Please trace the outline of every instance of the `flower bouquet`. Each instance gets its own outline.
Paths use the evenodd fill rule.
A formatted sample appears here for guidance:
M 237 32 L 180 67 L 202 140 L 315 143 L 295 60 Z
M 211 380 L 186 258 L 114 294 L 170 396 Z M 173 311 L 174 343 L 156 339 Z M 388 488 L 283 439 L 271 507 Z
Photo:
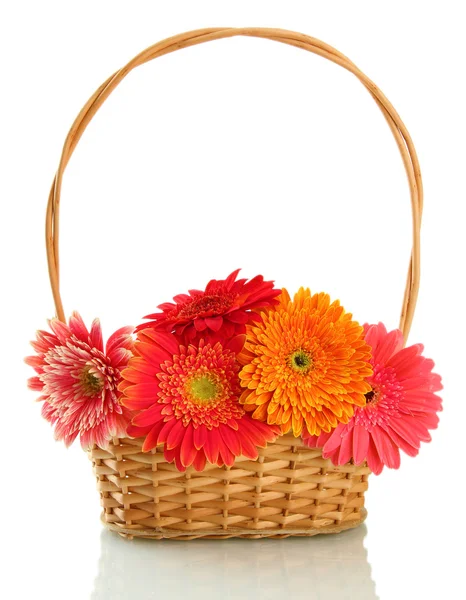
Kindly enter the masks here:
M 400 451 L 414 457 L 439 422 L 441 378 L 433 372 L 434 362 L 424 357 L 422 344 L 405 347 L 415 305 L 419 281 L 419 235 L 422 189 L 416 155 L 409 134 L 388 100 L 366 76 L 336 50 L 308 36 L 273 29 L 211 29 L 185 33 L 150 47 L 100 87 L 83 108 L 65 143 L 62 160 L 52 187 L 47 212 L 47 253 L 57 316 L 49 321 L 50 331 L 39 331 L 32 345 L 36 353 L 25 360 L 37 373 L 29 382 L 30 388 L 40 393 L 43 417 L 53 424 L 56 438 L 69 445 L 78 438 L 93 462 L 107 526 L 125 536 L 190 539 L 201 537 L 280 537 L 334 532 L 358 525 L 365 518 L 364 497 L 369 474 L 400 466 Z M 203 290 L 190 290 L 161 305 L 136 327 L 122 327 L 104 342 L 98 319 L 88 328 L 76 311 L 66 322 L 58 285 L 58 205 L 64 168 L 91 117 L 131 68 L 163 54 L 196 43 L 236 35 L 255 35 L 299 46 L 333 60 L 355 74 L 371 92 L 388 121 L 402 154 L 410 184 L 413 211 L 414 243 L 400 327 L 389 332 L 383 323 L 359 325 L 337 300 L 332 302 L 328 294 L 301 288 L 292 296 L 260 275 L 248 280 L 240 277 L 238 269 L 222 280 L 211 280 Z
M 163 505 L 167 514 L 202 516 L 201 524 L 216 524 L 228 506 L 241 508 L 216 529 L 222 531 L 232 522 L 273 529 L 275 524 L 311 522 L 316 530 L 331 517 L 337 521 L 361 519 L 359 496 L 346 508 L 344 492 L 353 488 L 347 475 L 380 473 L 384 467 L 399 468 L 401 450 L 414 457 L 423 441 L 430 441 L 429 430 L 437 426 L 441 400 L 435 393 L 441 389 L 440 377 L 432 372 L 433 362 L 423 356 L 421 344 L 404 348 L 401 330 L 387 331 L 383 324 L 360 326 L 340 304 L 324 293 L 314 294 L 302 288 L 292 297 L 259 275 L 251 280 L 239 279 L 237 270 L 225 280 L 211 280 L 204 291 L 193 290 L 175 297 L 173 303 L 166 303 L 134 330 L 127 326 L 115 332 L 104 345 L 98 319 L 88 330 L 78 313 L 72 315 L 67 326 L 56 318 L 50 321 L 51 333 L 41 330 L 32 344 L 37 354 L 25 359 L 37 372 L 28 385 L 41 393 L 43 416 L 55 426 L 55 436 L 69 445 L 79 436 L 83 448 L 90 450 L 98 476 L 106 475 L 101 491 L 116 492 L 114 480 L 127 489 L 124 521 L 138 521 L 134 531 L 180 523 L 161 515 Z M 311 508 L 293 501 L 300 508 L 287 520 L 279 501 L 266 502 L 260 511 L 244 510 L 253 489 L 256 500 L 282 497 L 312 499 Z M 177 509 L 177 504 L 187 504 L 189 481 L 201 491 L 189 497 L 191 508 Z M 103 497 L 104 508 L 114 508 L 111 494 Z M 104 517 L 119 524 L 117 510 Z M 325 491 L 325 483 L 330 484 L 331 495 L 311 493 Z M 363 491 L 365 480 L 356 478 L 357 487 Z M 260 522 L 253 517 L 254 513 L 268 515 Z M 278 451 L 269 452 L 278 439 Z M 254 478 L 255 467 L 251 462 L 261 465 Z M 291 462 L 282 454 L 291 454 Z M 325 505 L 316 502 L 325 497 Z

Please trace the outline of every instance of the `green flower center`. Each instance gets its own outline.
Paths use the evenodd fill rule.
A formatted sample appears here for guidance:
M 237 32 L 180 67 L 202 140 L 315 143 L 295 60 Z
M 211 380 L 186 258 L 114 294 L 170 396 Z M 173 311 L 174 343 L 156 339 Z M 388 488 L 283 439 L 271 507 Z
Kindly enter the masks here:
M 311 369 L 313 363 L 312 358 L 310 354 L 304 350 L 298 349 L 289 356 L 288 362 L 290 367 L 295 371 L 300 373 L 305 374 Z
M 201 376 L 192 379 L 187 382 L 187 388 L 188 394 L 193 401 L 200 404 L 207 404 L 216 398 L 219 392 L 218 385 L 207 376 Z
M 102 389 L 104 384 L 102 377 L 100 377 L 98 373 L 91 372 L 91 367 L 87 367 L 87 368 L 83 370 L 81 374 L 80 381 L 84 394 L 88 396 L 94 396 L 98 394 Z

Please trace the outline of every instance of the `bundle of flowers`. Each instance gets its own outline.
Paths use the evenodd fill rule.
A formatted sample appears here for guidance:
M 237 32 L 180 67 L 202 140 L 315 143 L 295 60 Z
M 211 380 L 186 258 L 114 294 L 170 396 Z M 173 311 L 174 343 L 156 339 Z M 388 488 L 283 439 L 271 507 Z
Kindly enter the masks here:
M 399 468 L 401 450 L 411 456 L 417 455 L 421 442 L 431 441 L 429 431 L 437 427 L 441 401 L 436 392 L 442 389 L 440 376 L 433 372 L 434 362 L 424 357 L 422 344 L 405 347 L 401 330 L 388 331 L 382 323 L 362 326 L 339 304 L 324 293 L 313 294 L 302 287 L 293 297 L 259 275 L 249 280 L 239 278 L 236 270 L 224 280 L 211 280 L 204 291 L 192 290 L 158 307 L 159 311 L 145 317 L 146 323 L 117 330 L 104 346 L 100 324 L 96 319 L 88 330 L 78 313 L 73 313 L 67 325 L 52 318 L 49 331 L 39 331 L 32 345 L 37 354 L 25 360 L 37 373 L 29 381 L 29 388 L 40 392 L 43 416 L 55 427 L 55 437 L 69 445 L 79 436 L 82 447 L 106 447 L 113 437 L 143 438 L 143 452 L 163 445 L 164 457 L 181 471 L 191 466 L 201 472 L 207 463 L 231 466 L 239 455 L 256 460 L 259 449 L 290 432 L 308 447 L 317 448 L 336 465 L 365 463 L 378 475 L 384 467 Z

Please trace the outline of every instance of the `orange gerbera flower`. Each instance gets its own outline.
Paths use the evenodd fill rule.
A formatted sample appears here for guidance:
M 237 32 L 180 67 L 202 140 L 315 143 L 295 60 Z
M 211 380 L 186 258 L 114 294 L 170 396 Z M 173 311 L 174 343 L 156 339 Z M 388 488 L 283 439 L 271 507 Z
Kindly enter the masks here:
M 253 418 L 280 425 L 283 433 L 292 430 L 296 437 L 301 436 L 304 426 L 312 436 L 329 431 L 340 423 L 347 423 L 353 414 L 355 406 L 363 406 L 366 402 L 365 394 L 371 389 L 365 378 L 371 376 L 370 348 L 364 340 L 364 330 L 337 301 L 331 303 L 328 295 L 324 293 L 311 295 L 310 290 L 301 288 L 292 301 L 286 289 L 282 291 L 279 307 L 262 313 L 262 322 L 248 326 L 246 345 L 238 360 L 245 366 L 240 373 L 241 385 L 245 388 L 240 399 L 246 410 L 252 411 Z

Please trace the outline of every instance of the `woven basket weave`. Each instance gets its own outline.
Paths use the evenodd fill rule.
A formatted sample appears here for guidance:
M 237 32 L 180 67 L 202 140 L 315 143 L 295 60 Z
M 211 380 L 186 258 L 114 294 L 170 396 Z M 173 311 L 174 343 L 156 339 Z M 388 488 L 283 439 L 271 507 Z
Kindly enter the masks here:
M 103 509 L 103 520 L 109 528 L 129 537 L 188 539 L 242 537 L 246 538 L 279 537 L 336 532 L 356 526 L 365 519 L 364 496 L 370 471 L 366 466 L 347 465 L 337 468 L 328 460 L 323 459 L 320 451 L 304 447 L 299 439 L 287 434 L 258 452 L 260 457 L 254 461 L 240 457 L 231 468 L 208 465 L 201 474 L 190 467 L 185 473 L 177 472 L 175 465 L 165 462 L 161 446 L 149 453 L 142 453 L 142 439 L 114 439 L 108 449 L 94 448 L 89 452 L 96 473 Z M 59 288 L 59 207 L 63 174 L 81 136 L 101 105 L 132 69 L 153 59 L 186 47 L 209 41 L 236 36 L 249 36 L 268 39 L 304 49 L 328 59 L 354 74 L 368 90 L 383 114 L 397 143 L 409 181 L 413 223 L 413 245 L 399 327 L 407 340 L 418 295 L 420 258 L 419 237 L 423 194 L 419 164 L 410 135 L 394 108 L 377 86 L 341 53 L 321 41 L 302 34 L 278 29 L 256 28 L 211 28 L 184 33 L 160 42 L 146 49 L 104 82 L 83 107 L 66 138 L 59 167 L 50 192 L 46 220 L 46 237 L 49 274 L 58 319 L 66 321 Z
M 365 519 L 364 496 L 370 471 L 366 466 L 347 465 L 336 468 L 329 460 L 323 459 L 320 451 L 302 446 L 302 441 L 286 434 L 260 451 L 258 460 L 239 458 L 232 467 L 219 467 L 208 464 L 202 473 L 189 468 L 186 473 L 180 473 L 174 465 L 166 462 L 160 447 L 149 453 L 142 453 L 140 439 L 115 439 L 108 450 L 94 448 L 88 454 L 93 463 L 104 510 L 102 518 L 109 528 L 129 537 L 192 539 L 201 537 L 214 538 L 245 537 L 286 537 L 290 535 L 309 535 L 339 531 L 356 526 Z

